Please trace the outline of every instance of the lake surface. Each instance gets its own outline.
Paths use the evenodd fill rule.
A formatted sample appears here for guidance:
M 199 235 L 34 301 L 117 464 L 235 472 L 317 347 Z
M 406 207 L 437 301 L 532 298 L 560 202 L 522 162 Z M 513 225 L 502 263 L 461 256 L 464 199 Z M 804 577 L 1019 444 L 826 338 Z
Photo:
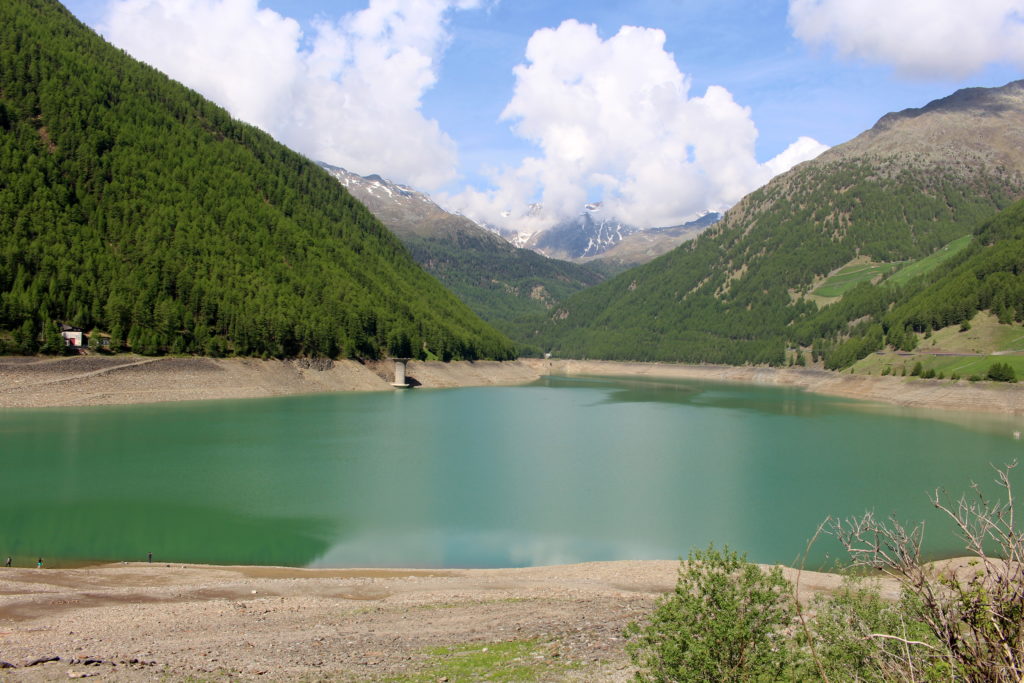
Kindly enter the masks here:
M 551 378 L 530 386 L 329 395 L 115 407 L 0 411 L 0 554 L 23 564 L 42 555 L 50 566 L 97 560 L 143 560 L 150 551 L 157 561 L 348 567 L 497 567 L 624 559 L 673 559 L 712 541 L 743 551 L 754 561 L 793 563 L 825 516 L 850 517 L 870 509 L 905 520 L 928 519 L 927 548 L 932 555 L 957 554 L 960 550 L 930 506 L 927 494 L 940 486 L 960 495 L 972 480 L 988 485 L 993 479 L 990 463 L 1002 465 L 1020 456 L 1024 443 L 1013 438 L 1015 420 L 957 414 L 955 422 L 916 417 L 904 410 L 862 404 L 785 389 L 682 381 L 629 381 Z M 814 545 L 811 564 L 819 567 L 837 555 L 825 538 Z

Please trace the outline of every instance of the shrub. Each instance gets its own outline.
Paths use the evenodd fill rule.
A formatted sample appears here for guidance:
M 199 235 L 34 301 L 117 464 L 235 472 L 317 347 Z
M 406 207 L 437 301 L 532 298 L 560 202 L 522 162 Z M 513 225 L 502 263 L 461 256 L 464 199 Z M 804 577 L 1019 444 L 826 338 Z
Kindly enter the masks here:
M 794 659 L 793 640 L 782 633 L 792 623 L 795 615 L 790 586 L 777 566 L 766 572 L 727 548 L 720 551 L 710 546 L 706 551 L 693 550 L 681 565 L 675 590 L 661 600 L 646 624 L 631 623 L 626 629 L 627 649 L 634 664 L 639 667 L 637 681 L 724 681 L 781 680 L 792 667 Z
M 818 595 L 811 610 L 802 610 L 778 567 L 764 571 L 729 550 L 692 551 L 687 562 L 681 564 L 675 590 L 660 601 L 646 624 L 626 627 L 627 649 L 638 670 L 637 681 L 896 681 L 996 683 L 1024 681 L 1024 533 L 1016 526 L 1009 466 L 997 471 L 997 484 L 1007 492 L 1006 502 L 989 502 L 975 485 L 976 496 L 950 502 L 946 494 L 936 490 L 930 502 L 947 516 L 973 559 L 964 566 L 937 567 L 922 560 L 923 525 L 909 529 L 895 519 L 880 521 L 871 513 L 848 521 L 827 520 L 822 529 L 832 532 L 851 556 L 853 568 L 873 568 L 898 581 L 902 590 L 899 601 L 884 600 L 872 585 L 849 580 L 831 595 Z
M 931 643 L 916 640 L 895 630 L 872 640 L 895 640 L 903 643 L 918 656 L 940 657 L 949 669 L 946 680 L 989 682 L 1018 681 L 1024 679 L 1024 534 L 1016 525 L 1009 472 L 1015 465 L 997 471 L 997 484 L 1007 492 L 1007 502 L 989 502 L 974 485 L 975 497 L 964 496 L 952 503 L 937 490 L 931 498 L 933 504 L 952 521 L 969 554 L 975 559 L 965 569 L 940 572 L 922 561 L 921 544 L 924 532 L 923 525 L 908 529 L 895 519 L 883 523 L 869 513 L 858 519 L 832 525 L 833 531 L 856 565 L 881 570 L 900 581 L 905 595 L 915 601 L 914 620 L 926 626 L 932 637 Z
M 917 362 L 913 367 L 911 372 L 911 376 L 920 376 L 923 371 L 923 367 L 921 362 Z
M 875 588 L 863 579 L 847 577 L 842 587 L 833 594 L 819 594 L 813 601 L 815 617 L 811 625 L 810 635 L 814 640 L 820 670 L 808 674 L 804 678 L 820 677 L 830 681 L 877 681 L 934 680 L 942 676 L 946 668 L 941 658 L 937 658 L 930 649 L 909 653 L 908 647 L 902 640 L 893 638 L 879 638 L 876 634 L 897 634 L 903 639 L 924 643 L 931 649 L 939 644 L 918 617 L 919 605 L 911 594 L 904 594 L 899 602 L 885 601 Z

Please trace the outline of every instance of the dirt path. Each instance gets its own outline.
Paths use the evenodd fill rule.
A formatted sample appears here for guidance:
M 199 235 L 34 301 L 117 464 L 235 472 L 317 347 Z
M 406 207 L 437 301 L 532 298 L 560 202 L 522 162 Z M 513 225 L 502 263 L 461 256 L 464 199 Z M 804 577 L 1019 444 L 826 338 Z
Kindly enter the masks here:
M 162 358 L 151 358 L 132 357 L 128 362 L 115 362 L 115 358 L 105 359 L 101 358 L 95 359 L 91 363 L 87 362 L 64 360 L 51 361 L 39 360 L 34 363 L 23 363 L 15 366 L 26 372 L 20 373 L 20 381 L 10 385 L 0 386 L 0 392 L 6 392 L 30 390 L 43 386 L 77 381 L 127 368 L 135 368 L 147 364 L 167 360 Z M 44 372 L 36 373 L 30 372 L 40 367 Z
M 546 680 L 625 681 L 632 675 L 621 634 L 623 626 L 648 614 L 658 596 L 674 587 L 678 563 L 674 561 L 592 563 L 554 567 L 488 570 L 325 570 L 130 564 L 66 570 L 0 569 L 0 660 L 15 666 L 0 672 L 3 681 L 45 681 L 89 674 L 105 681 L 176 680 L 438 680 L 431 675 L 458 657 L 515 646 L 515 658 L 500 665 L 530 666 Z M 801 581 L 802 595 L 835 588 L 839 580 L 835 575 L 806 572 Z

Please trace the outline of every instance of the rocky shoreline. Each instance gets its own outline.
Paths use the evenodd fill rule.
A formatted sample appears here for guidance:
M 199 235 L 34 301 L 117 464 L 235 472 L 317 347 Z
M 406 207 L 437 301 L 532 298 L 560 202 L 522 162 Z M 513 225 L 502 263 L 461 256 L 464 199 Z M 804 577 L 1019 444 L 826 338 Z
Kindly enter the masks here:
M 631 681 L 632 670 L 624 648 L 623 626 L 648 614 L 659 596 L 675 587 L 677 561 L 623 561 L 533 568 L 482 570 L 326 570 L 261 567 L 225 567 L 155 563 L 116 564 L 77 569 L 0 568 L 0 662 L 2 681 L 44 681 L 95 676 L 103 681 L 177 680 L 396 680 L 444 680 L 431 674 L 461 655 L 448 652 L 480 652 L 510 643 L 522 646 L 518 656 L 544 680 L 587 681 Z M 801 599 L 838 587 L 838 575 L 803 572 L 799 582 Z M 886 596 L 894 597 L 895 584 L 882 584 Z M 797 572 L 785 570 L 793 581 Z
M 350 360 L 336 361 L 229 359 L 190 357 L 151 358 L 129 355 L 107 356 L 90 355 L 53 359 L 0 357 L 0 408 L 117 405 L 181 401 L 254 398 L 332 392 L 393 391 L 394 370 L 392 361 L 365 363 Z M 470 363 L 411 362 L 408 376 L 420 386 L 437 388 L 463 386 L 525 384 L 539 378 L 538 369 L 524 362 L 479 361 Z
M 0 357 L 0 408 L 109 405 L 180 401 L 248 398 L 349 391 L 393 391 L 394 366 L 390 360 L 364 364 L 353 360 L 332 361 L 188 358 L 150 358 L 129 355 L 111 356 L 90 355 L 56 359 Z M 413 385 L 422 388 L 442 388 L 528 384 L 545 376 L 600 376 L 657 379 L 690 379 L 794 387 L 821 394 L 928 410 L 961 411 L 1007 415 L 1024 415 L 1024 385 L 846 374 L 814 369 L 724 366 L 553 359 L 521 359 L 516 361 L 436 362 L 409 361 L 407 375 Z
M 627 363 L 623 362 L 558 360 L 552 361 L 544 374 L 567 375 L 589 375 L 661 379 L 688 379 L 776 386 L 789 386 L 820 394 L 900 406 L 913 409 L 971 412 L 1007 415 L 1024 415 L 1024 385 L 989 382 L 975 382 L 888 376 L 856 375 L 816 369 L 741 366 L 689 365 L 662 363 Z

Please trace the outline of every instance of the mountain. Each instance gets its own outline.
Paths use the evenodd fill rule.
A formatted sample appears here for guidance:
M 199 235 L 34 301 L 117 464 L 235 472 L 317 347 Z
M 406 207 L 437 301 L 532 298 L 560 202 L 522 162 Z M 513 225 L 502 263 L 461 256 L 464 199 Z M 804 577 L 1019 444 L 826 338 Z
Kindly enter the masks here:
M 424 194 L 374 175 L 363 177 L 338 167 L 320 164 L 401 239 L 421 266 L 440 280 L 475 312 L 498 329 L 518 341 L 528 340 L 534 331 L 533 320 L 577 292 L 601 282 L 606 277 L 598 270 L 546 257 L 527 249 L 517 248 L 504 239 L 467 218 L 445 211 Z
M 512 342 L 486 324 L 413 261 L 407 249 L 363 206 L 320 168 L 153 69 L 135 61 L 108 44 L 53 0 L 8 0 L 0 4 L 0 339 L 14 351 L 32 352 L 40 335 L 50 341 L 59 322 L 110 335 L 114 346 L 152 354 L 167 352 L 275 356 L 410 356 L 448 358 L 511 358 L 515 352 Z
M 600 203 L 587 204 L 579 215 L 533 235 L 526 243 L 527 247 L 551 257 L 566 259 L 578 259 L 597 256 L 620 242 L 627 236 L 638 232 L 639 228 L 625 224 L 611 216 L 606 216 Z
M 678 226 L 639 230 L 626 236 L 593 259 L 580 259 L 585 263 L 593 263 L 598 260 L 607 268 L 612 268 L 621 271 L 633 266 L 645 263 L 672 250 L 684 242 L 694 238 L 722 218 L 722 214 L 715 212 L 708 212 L 698 218 Z
M 642 229 L 625 223 L 613 216 L 606 215 L 603 205 L 599 202 L 586 205 L 581 213 L 552 227 L 529 236 L 522 245 L 549 257 L 580 262 L 585 262 L 601 257 L 620 270 L 635 264 L 646 262 L 690 239 L 721 218 L 720 214 L 709 212 L 697 219 L 678 226 Z
M 734 363 L 783 363 L 789 344 L 810 345 L 816 337 L 842 338 L 848 321 L 837 318 L 831 305 L 821 309 L 813 292 L 831 273 L 856 262 L 890 264 L 922 258 L 964 236 L 1024 193 L 1024 80 L 998 88 L 965 90 L 917 109 L 887 115 L 864 134 L 788 171 L 744 198 L 704 234 L 657 259 L 574 296 L 539 328 L 537 343 L 564 356 Z
M 426 238 L 455 238 L 466 236 L 498 245 L 506 241 L 463 216 L 447 212 L 435 203 L 425 194 L 408 187 L 391 182 L 377 175 L 360 176 L 345 169 L 320 162 L 320 164 L 383 223 L 400 238 L 415 236 Z

